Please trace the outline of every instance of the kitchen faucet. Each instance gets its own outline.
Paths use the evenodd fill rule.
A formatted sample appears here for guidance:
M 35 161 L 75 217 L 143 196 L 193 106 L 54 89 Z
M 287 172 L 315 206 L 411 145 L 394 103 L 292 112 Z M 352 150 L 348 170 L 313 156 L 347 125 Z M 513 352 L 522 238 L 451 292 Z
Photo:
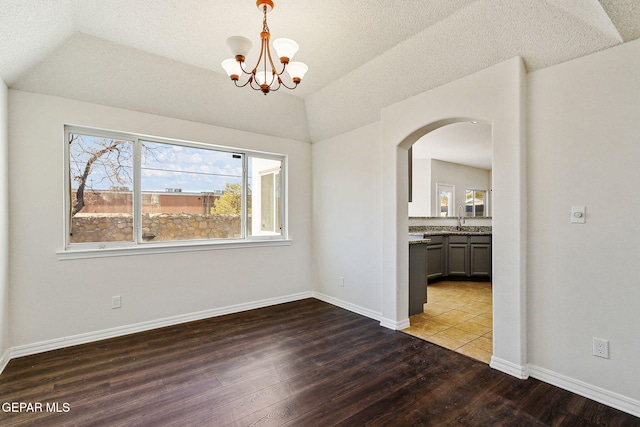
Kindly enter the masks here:
M 462 228 L 462 225 L 465 224 L 465 220 L 463 214 L 463 207 L 461 206 L 459 206 L 458 211 L 457 222 L 458 224 L 456 228 L 459 232 Z

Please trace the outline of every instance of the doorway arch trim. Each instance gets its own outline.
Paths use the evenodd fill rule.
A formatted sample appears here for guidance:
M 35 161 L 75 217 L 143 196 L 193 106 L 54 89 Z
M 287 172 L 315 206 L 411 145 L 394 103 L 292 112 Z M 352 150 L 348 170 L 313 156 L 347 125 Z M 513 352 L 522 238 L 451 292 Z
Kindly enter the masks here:
M 525 71 L 521 58 L 517 57 L 466 77 L 382 109 L 381 126 L 381 140 L 383 183 L 383 243 L 382 326 L 394 329 L 402 329 L 408 326 L 408 149 L 421 136 L 442 126 L 463 121 L 481 120 L 492 124 L 493 156 L 493 283 L 494 337 L 492 367 L 520 378 L 528 378 L 526 346 L 526 169 L 524 125 L 525 91 Z

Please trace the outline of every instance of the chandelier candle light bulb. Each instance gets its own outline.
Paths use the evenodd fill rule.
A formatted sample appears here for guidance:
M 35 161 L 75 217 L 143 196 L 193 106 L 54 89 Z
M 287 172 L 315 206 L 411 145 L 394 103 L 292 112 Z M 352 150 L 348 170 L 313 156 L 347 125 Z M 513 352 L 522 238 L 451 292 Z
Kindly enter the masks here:
M 304 63 L 291 61 L 299 48 L 298 44 L 293 40 L 285 38 L 280 38 L 273 41 L 273 47 L 282 65 L 280 71 L 277 70 L 272 58 L 270 46 L 270 34 L 267 22 L 267 13 L 273 9 L 274 5 L 273 0 L 256 0 L 256 6 L 264 12 L 263 29 L 261 33 L 261 47 L 260 54 L 255 66 L 249 70 L 243 65 L 252 46 L 252 42 L 248 38 L 241 36 L 233 36 L 227 39 L 227 43 L 235 57 L 222 62 L 222 66 L 228 75 L 237 87 L 243 87 L 249 85 L 252 89 L 262 91 L 265 95 L 272 91 L 276 91 L 283 86 L 289 89 L 295 89 L 309 69 Z M 286 70 L 294 86 L 286 85 L 281 77 Z M 239 83 L 241 75 L 248 78 L 244 84 Z

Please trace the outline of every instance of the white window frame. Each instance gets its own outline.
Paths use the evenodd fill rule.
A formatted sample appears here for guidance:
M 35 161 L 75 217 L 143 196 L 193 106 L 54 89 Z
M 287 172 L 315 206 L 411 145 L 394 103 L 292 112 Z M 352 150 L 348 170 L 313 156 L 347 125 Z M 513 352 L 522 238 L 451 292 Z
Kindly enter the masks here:
M 153 136 L 70 125 L 64 125 L 64 165 L 63 194 L 64 204 L 63 249 L 57 252 L 58 260 L 68 259 L 89 258 L 157 253 L 207 250 L 262 246 L 273 246 L 288 245 L 292 243 L 288 236 L 287 193 L 287 175 L 288 157 L 285 155 L 191 141 L 171 139 Z M 141 213 L 141 141 L 155 142 L 195 148 L 219 151 L 242 155 L 243 176 L 242 181 L 243 194 L 242 237 L 225 239 L 161 241 L 157 242 L 146 242 L 142 240 Z M 71 243 L 69 238 L 71 229 L 70 202 L 70 162 L 69 133 L 74 133 L 107 138 L 131 140 L 134 144 L 133 179 L 133 208 L 134 242 L 107 242 Z M 247 198 L 248 192 L 248 160 L 249 156 L 281 161 L 280 178 L 281 199 L 280 201 L 282 230 L 280 234 L 260 235 L 249 235 L 248 230 Z
M 455 184 L 437 183 L 436 184 L 435 216 L 442 218 L 440 215 L 441 204 L 440 195 L 442 191 L 451 193 L 451 198 L 449 202 L 448 215 L 447 217 L 455 217 Z
M 260 172 L 260 179 L 264 178 L 266 176 L 273 176 L 274 186 L 276 179 L 280 180 L 279 174 L 281 173 L 281 168 L 276 168 Z M 278 211 L 276 203 L 273 203 L 273 206 L 271 214 L 273 215 L 273 220 L 274 222 L 273 226 L 273 230 L 268 230 L 267 233 L 276 233 L 276 225 L 278 224 L 277 215 L 276 215 Z M 263 232 L 262 228 L 260 231 Z M 264 204 L 264 201 L 261 202 Z M 262 196 L 261 199 L 262 201 Z
M 488 218 L 488 209 L 489 203 L 488 196 L 489 192 L 487 189 L 477 188 L 466 188 L 465 191 L 465 205 L 464 203 L 465 217 L 468 218 Z M 476 216 L 476 208 L 475 199 L 476 198 L 472 197 L 473 202 L 472 206 L 472 210 L 471 214 L 467 216 L 466 207 L 466 196 L 467 192 L 484 192 L 484 216 Z

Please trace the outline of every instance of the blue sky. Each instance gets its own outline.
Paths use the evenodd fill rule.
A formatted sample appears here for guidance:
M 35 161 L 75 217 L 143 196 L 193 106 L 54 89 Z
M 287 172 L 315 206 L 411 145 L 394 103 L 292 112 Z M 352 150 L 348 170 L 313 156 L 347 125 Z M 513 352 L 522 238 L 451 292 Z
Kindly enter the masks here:
M 143 145 L 141 164 L 142 191 L 164 191 L 168 188 L 178 188 L 185 192 L 208 192 L 216 190 L 224 190 L 226 184 L 241 182 L 242 176 L 242 158 L 232 153 L 146 141 L 142 141 Z M 70 145 L 70 164 L 73 189 L 78 189 L 78 184 L 72 177 L 81 175 L 91 156 L 104 148 L 117 146 L 117 150 L 109 151 L 98 158 L 93 165 L 86 185 L 95 190 L 105 190 L 115 186 L 133 188 L 133 142 L 79 135 L 77 139 Z
M 144 141 L 143 146 L 141 171 L 142 175 L 142 191 L 163 191 L 167 188 L 178 188 L 188 192 L 200 192 L 218 190 L 223 190 L 226 183 L 236 183 L 242 181 L 242 157 L 234 158 L 233 153 L 215 151 L 197 148 L 171 145 Z

